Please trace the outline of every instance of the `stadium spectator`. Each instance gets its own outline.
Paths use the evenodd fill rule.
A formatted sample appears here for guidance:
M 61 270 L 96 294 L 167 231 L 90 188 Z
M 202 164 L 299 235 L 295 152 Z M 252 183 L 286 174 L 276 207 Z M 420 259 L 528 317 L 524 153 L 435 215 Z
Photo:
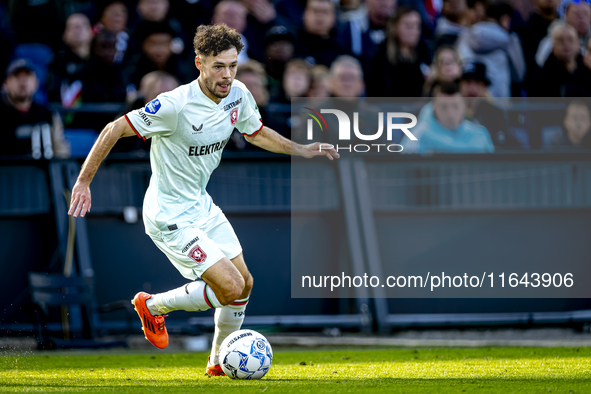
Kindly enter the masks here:
M 421 16 L 423 31 L 423 35 L 427 40 L 432 41 L 437 22 L 440 15 L 442 2 L 438 0 L 397 0 L 398 6 L 409 6 L 415 8 Z
M 134 99 L 127 102 L 123 110 L 117 116 L 117 118 L 126 114 L 133 110 L 141 108 L 151 101 L 155 99 L 159 94 L 170 91 L 179 86 L 179 82 L 177 78 L 167 72 L 159 71 L 154 71 L 145 75 L 141 80 L 139 87 L 138 93 Z M 113 147 L 112 152 L 133 152 L 138 156 L 144 156 L 146 151 L 150 149 L 151 139 L 144 140 L 139 138 L 126 138 L 121 140 Z
M 325 66 L 321 65 L 317 65 L 312 68 L 312 80 L 310 88 L 308 92 L 308 97 L 330 97 L 330 70 Z
M 585 66 L 587 69 L 591 70 L 591 38 L 589 38 L 585 44 L 586 46 L 586 52 L 584 57 L 583 58 L 583 62 Z
M 134 99 L 129 101 L 122 112 L 117 117 L 122 116 L 130 111 L 144 107 L 148 103 L 156 98 L 159 94 L 170 91 L 178 87 L 180 84 L 176 77 L 164 71 L 152 71 L 142 77 L 137 94 Z
M 486 67 L 483 63 L 465 63 L 460 85 L 460 90 L 462 94 L 466 99 L 466 119 L 483 126 L 488 130 L 492 141 L 496 148 L 507 148 L 522 147 L 518 141 L 509 131 L 509 123 L 504 112 L 495 102 L 488 91 L 488 87 L 490 82 L 487 76 Z
M 288 27 L 282 25 L 278 25 L 271 28 L 267 33 L 265 40 L 265 47 L 266 59 L 265 64 L 268 77 L 268 84 L 270 95 L 276 98 L 280 93 L 286 63 L 293 57 L 295 49 L 295 37 Z
M 138 0 L 136 9 L 137 9 L 138 14 L 142 20 L 153 22 L 163 22 L 168 14 L 170 8 L 170 4 L 169 0 Z
M 379 127 L 379 118 L 377 115 L 380 109 L 372 105 L 362 98 L 365 90 L 364 74 L 361 63 L 358 59 L 349 55 L 340 55 L 332 64 L 330 70 L 330 88 L 332 100 L 328 101 L 330 108 L 335 108 L 347 113 L 356 113 L 357 122 L 352 123 L 352 126 L 358 128 L 362 134 L 368 135 L 376 133 Z M 339 131 L 340 127 L 336 116 L 328 116 L 324 115 L 330 132 L 327 138 L 329 143 L 334 144 L 339 144 Z M 366 143 L 366 141 L 359 139 L 355 133 L 351 137 L 351 143 Z M 386 143 L 388 133 L 382 133 L 382 136 L 373 142 Z
M 564 22 L 552 24 L 550 29 L 550 33 L 553 40 L 553 45 L 552 52 L 537 76 L 531 92 L 531 96 L 546 97 L 552 97 L 587 96 L 591 95 L 591 71 L 585 65 L 579 49 L 579 40 L 576 30 L 570 25 Z
M 124 102 L 126 95 L 126 91 L 123 77 L 120 65 L 115 60 L 118 54 L 117 43 L 117 34 L 108 30 L 103 30 L 94 37 L 91 48 L 91 59 L 86 71 L 83 82 L 82 99 L 83 102 Z
M 564 21 L 575 29 L 580 43 L 580 49 L 582 54 L 585 54 L 586 44 L 587 38 L 590 38 L 591 28 L 591 5 L 584 1 L 570 1 L 566 7 L 564 13 Z M 552 51 L 553 41 L 552 37 L 548 35 L 540 42 L 536 52 L 535 59 L 538 66 L 542 67 Z M 558 24 L 562 23 L 562 19 L 553 23 Z
M 116 52 L 113 58 L 113 62 L 118 64 L 122 62 L 126 53 L 128 47 L 129 35 L 127 31 L 128 14 L 128 10 L 124 2 L 115 0 L 107 2 L 101 12 L 99 22 L 94 27 L 97 32 L 103 29 L 114 33 L 116 38 Z
M 549 127 L 542 130 L 544 142 L 544 146 L 554 148 L 560 147 L 567 148 L 591 148 L 591 112 L 588 104 L 584 101 L 579 99 L 574 99 L 567 107 L 562 127 Z
M 247 17 L 248 11 L 242 3 L 234 0 L 222 0 L 214 8 L 212 19 L 212 24 L 224 23 L 238 32 L 241 36 L 241 40 L 244 46 L 238 57 L 238 63 L 240 64 L 249 61 L 249 43 L 244 34 L 247 27 Z
M 49 76 L 47 84 L 49 100 L 53 102 L 60 102 L 64 108 L 70 108 L 80 101 L 82 93 L 86 71 L 90 61 L 91 51 L 91 46 L 93 37 L 92 28 L 89 19 L 83 14 L 77 13 L 72 15 L 67 19 L 65 30 L 63 36 L 63 46 L 57 53 L 52 63 L 49 68 Z
M 365 3 L 360 0 L 339 0 L 339 8 L 338 17 L 340 22 L 347 22 L 353 19 L 360 18 L 364 18 L 367 14 L 367 8 Z
M 307 1 L 308 0 L 280 0 L 275 3 L 277 13 L 287 20 L 288 20 L 290 25 L 296 29 L 300 29 L 303 25 L 303 16 Z
M 458 52 L 464 62 L 481 62 L 485 64 L 488 71 L 488 77 L 491 82 L 489 91 L 493 97 L 511 97 L 512 84 L 520 84 L 525 76 L 526 67 L 520 40 L 516 33 L 510 31 L 513 8 L 509 3 L 499 2 L 490 5 L 487 9 L 488 21 L 479 22 L 465 30 L 461 35 L 458 41 Z
M 446 82 L 453 82 L 462 76 L 462 62 L 458 53 L 455 47 L 447 45 L 444 45 L 439 47 L 435 53 L 428 78 L 425 85 L 424 94 L 430 98 L 432 95 L 432 87 L 435 81 Z
M 105 4 L 100 16 L 99 23 L 101 29 L 105 29 L 114 33 L 120 33 L 126 31 L 128 19 L 128 10 L 124 2 L 117 0 L 113 1 L 110 1 Z
M 415 9 L 405 6 L 398 9 L 396 14 L 388 24 L 388 36 L 386 40 L 381 46 L 379 51 L 367 76 L 367 95 L 373 97 L 421 97 L 425 81 L 424 71 L 428 69 L 430 62 L 429 54 L 427 46 L 421 42 L 421 19 L 419 14 Z
M 183 84 L 188 83 L 196 77 L 196 73 L 194 65 L 184 61 L 182 57 L 172 52 L 172 41 L 174 36 L 174 32 L 167 23 L 155 22 L 147 22 L 141 25 L 143 31 L 138 31 L 137 34 L 141 41 L 141 53 L 137 54 L 129 60 L 129 64 L 126 68 L 125 73 L 129 83 L 137 87 L 142 77 L 148 73 L 154 71 L 165 71 L 177 77 Z
M 181 1 L 175 0 L 170 2 L 170 11 L 169 15 L 174 17 L 179 21 L 181 26 L 184 30 L 185 35 L 191 39 L 187 49 L 192 50 L 192 39 L 194 36 L 198 26 L 210 23 L 213 15 L 214 1 L 212 0 L 190 0 Z
M 174 54 L 184 54 L 188 56 L 192 51 L 191 39 L 189 40 L 179 20 L 169 14 L 170 4 L 170 0 L 139 0 L 136 8 L 139 18 L 130 39 L 130 50 L 136 52 L 140 52 L 141 38 L 136 35 L 145 30 L 145 24 L 158 23 L 166 23 L 173 33 L 173 38 L 171 44 L 171 49 Z
M 467 5 L 466 0 L 443 0 L 441 17 L 437 21 L 434 36 L 435 49 L 442 45 L 455 45 L 456 41 L 460 34 L 465 28 L 467 23 Z
M 365 86 L 363 70 L 359 61 L 353 57 L 348 55 L 340 55 L 333 63 L 330 69 L 330 86 L 332 97 L 347 98 L 361 97 L 365 90 Z
M 3 142 L 0 146 L 0 155 L 29 155 L 35 159 L 45 158 L 50 159 L 54 157 L 67 158 L 70 154 L 69 146 L 63 137 L 63 126 L 59 114 L 50 112 L 48 108 L 34 102 L 33 97 L 39 86 L 39 82 L 34 66 L 30 61 L 20 58 L 10 63 L 7 70 L 0 102 L 0 117 L 3 123 L 2 130 Z
M 413 130 L 413 134 L 419 139 L 413 142 L 405 135 L 400 143 L 404 148 L 403 153 L 430 153 L 435 152 L 458 153 L 485 153 L 494 151 L 494 146 L 486 128 L 465 119 L 466 111 L 466 104 L 457 84 L 446 82 L 436 82 L 433 88 L 434 97 L 431 103 L 432 108 L 419 117 L 418 125 Z
M 244 83 L 252 95 L 258 107 L 262 118 L 266 120 L 266 107 L 269 102 L 269 93 L 266 87 L 267 81 L 265 69 L 259 62 L 252 60 L 239 66 L 235 78 Z
M 389 20 L 395 13 L 397 4 L 397 0 L 366 0 L 365 5 L 365 12 L 359 12 L 357 17 L 351 19 L 344 24 L 343 28 L 339 33 L 339 40 L 346 51 L 361 60 L 363 65 L 366 67 L 370 65 L 372 60 L 377 54 L 380 47 L 386 38 L 386 30 Z
M 296 55 L 305 58 L 311 65 L 320 64 L 330 66 L 334 59 L 343 52 L 337 39 L 337 27 L 335 4 L 330 0 L 308 0 L 304 13 L 303 20 L 303 28 L 298 31 L 298 44 L 296 50 Z
M 310 67 L 303 59 L 297 58 L 291 60 L 286 64 L 282 84 L 282 88 L 279 96 L 273 98 L 272 102 L 283 103 L 291 103 L 291 97 L 305 97 L 310 87 L 311 81 L 311 72 Z
M 471 26 L 475 24 L 486 20 L 486 12 L 488 5 L 488 0 L 467 0 L 467 12 L 466 10 L 467 25 Z
M 539 68 L 535 60 L 535 56 L 540 42 L 547 34 L 549 26 L 557 17 L 557 10 L 558 0 L 535 0 L 535 4 L 536 8 L 529 18 L 525 26 L 521 37 L 528 74 L 528 78 L 530 82 Z
M 285 136 L 289 136 L 289 129 L 286 125 L 276 121 L 277 116 L 267 116 L 267 106 L 269 102 L 269 93 L 266 86 L 267 82 L 267 78 L 266 73 L 262 64 L 251 59 L 250 61 L 239 66 L 235 78 L 244 83 L 252 95 L 258 107 L 259 112 L 265 125 L 272 128 L 278 132 Z M 230 148 L 241 150 L 247 149 L 252 150 L 261 150 L 253 144 L 247 144 L 242 134 L 236 129 L 234 129 L 231 140 Z
M 249 49 L 249 57 L 261 62 L 265 62 L 265 47 L 259 44 L 264 42 L 268 31 L 275 25 L 287 25 L 288 21 L 277 15 L 274 4 L 269 0 L 242 0 L 242 3 L 246 8 L 248 12 L 247 19 L 247 25 L 243 34 L 247 41 L 254 44 Z

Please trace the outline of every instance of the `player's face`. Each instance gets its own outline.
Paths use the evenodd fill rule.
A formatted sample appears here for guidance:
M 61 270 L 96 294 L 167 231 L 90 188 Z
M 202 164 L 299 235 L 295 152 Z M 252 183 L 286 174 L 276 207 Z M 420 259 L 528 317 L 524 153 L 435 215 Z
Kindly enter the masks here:
M 196 67 L 201 71 L 200 79 L 205 87 L 214 98 L 223 99 L 229 94 L 231 86 L 236 74 L 237 66 L 237 58 L 238 54 L 236 48 L 232 48 L 218 54 L 217 56 L 202 56 L 196 57 Z

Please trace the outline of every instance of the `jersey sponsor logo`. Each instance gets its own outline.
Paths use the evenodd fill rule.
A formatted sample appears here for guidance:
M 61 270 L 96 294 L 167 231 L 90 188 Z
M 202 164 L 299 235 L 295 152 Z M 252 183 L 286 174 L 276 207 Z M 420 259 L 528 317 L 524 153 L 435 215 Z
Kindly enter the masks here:
M 147 126 L 151 126 L 152 122 L 145 113 L 140 110 L 138 110 L 138 114 L 142 120 Z
M 182 250 L 182 253 L 185 253 L 195 242 L 199 241 L 199 237 L 196 237 L 190 241 Z
M 202 133 L 201 131 L 203 126 L 203 124 L 201 124 L 198 129 L 195 125 L 192 125 L 192 128 L 194 131 L 195 132 L 191 134 Z
M 161 103 L 160 103 L 159 99 L 154 99 L 154 100 L 145 105 L 145 111 L 150 114 L 156 114 L 161 107 Z
M 207 256 L 205 252 L 201 249 L 199 245 L 196 245 L 189 253 L 188 257 L 189 257 L 194 260 L 197 264 L 201 264 L 206 261 Z
M 212 144 L 203 146 L 189 146 L 189 156 L 202 156 L 210 154 L 218 151 L 224 148 L 230 138 L 229 136 L 226 140 Z
M 242 99 L 241 97 L 240 99 L 236 100 L 235 101 L 230 103 L 226 105 L 224 105 L 223 110 L 226 111 L 227 111 L 237 106 L 241 103 Z
M 234 108 L 231 112 L 230 114 L 230 118 L 232 126 L 235 126 L 237 122 L 238 114 L 238 108 Z

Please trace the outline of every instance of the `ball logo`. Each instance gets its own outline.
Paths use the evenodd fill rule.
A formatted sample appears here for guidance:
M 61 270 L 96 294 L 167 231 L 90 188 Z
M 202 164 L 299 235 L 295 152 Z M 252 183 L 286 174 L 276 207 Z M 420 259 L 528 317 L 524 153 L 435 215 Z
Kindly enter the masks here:
M 265 341 L 259 340 L 256 343 L 256 347 L 261 351 L 265 350 L 266 346 L 264 342 Z
M 201 249 L 199 245 L 196 245 L 189 253 L 188 257 L 189 257 L 194 260 L 197 264 L 201 264 L 205 261 L 207 256 L 205 252 Z
M 145 112 L 149 113 L 150 114 L 156 114 L 161 107 L 161 103 L 160 103 L 159 99 L 156 99 L 146 104 L 145 108 Z
M 238 114 L 238 108 L 234 108 L 231 112 L 230 114 L 230 118 L 232 126 L 235 126 L 237 122 Z

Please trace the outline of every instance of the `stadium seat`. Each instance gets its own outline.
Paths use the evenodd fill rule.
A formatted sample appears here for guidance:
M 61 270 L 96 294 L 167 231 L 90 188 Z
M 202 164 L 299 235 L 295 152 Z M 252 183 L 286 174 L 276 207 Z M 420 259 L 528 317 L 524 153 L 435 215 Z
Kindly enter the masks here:
M 64 132 L 65 139 L 70 143 L 71 149 L 71 158 L 85 158 L 90 151 L 99 134 L 95 130 L 89 129 L 65 129 Z
M 126 313 L 128 332 L 131 330 L 132 316 L 131 304 L 126 299 L 98 307 L 94 307 L 94 288 L 93 279 L 89 277 L 67 277 L 60 274 L 53 274 L 29 272 L 28 277 L 36 325 L 36 333 L 39 344 L 39 349 L 128 347 L 127 340 L 119 340 L 107 342 L 96 341 L 96 331 L 93 324 L 96 313 L 104 313 L 124 309 Z M 51 319 L 58 320 L 64 338 L 58 338 L 50 335 Z M 61 315 L 61 319 L 56 318 Z
M 19 44 L 15 49 L 14 58 L 24 58 L 28 59 L 35 64 L 37 73 L 40 83 L 39 89 L 35 95 L 35 101 L 41 104 L 45 104 L 48 102 L 47 95 L 45 88 L 45 84 L 47 77 L 49 65 L 53 59 L 53 51 L 49 46 L 37 43 L 29 43 L 25 44 Z

